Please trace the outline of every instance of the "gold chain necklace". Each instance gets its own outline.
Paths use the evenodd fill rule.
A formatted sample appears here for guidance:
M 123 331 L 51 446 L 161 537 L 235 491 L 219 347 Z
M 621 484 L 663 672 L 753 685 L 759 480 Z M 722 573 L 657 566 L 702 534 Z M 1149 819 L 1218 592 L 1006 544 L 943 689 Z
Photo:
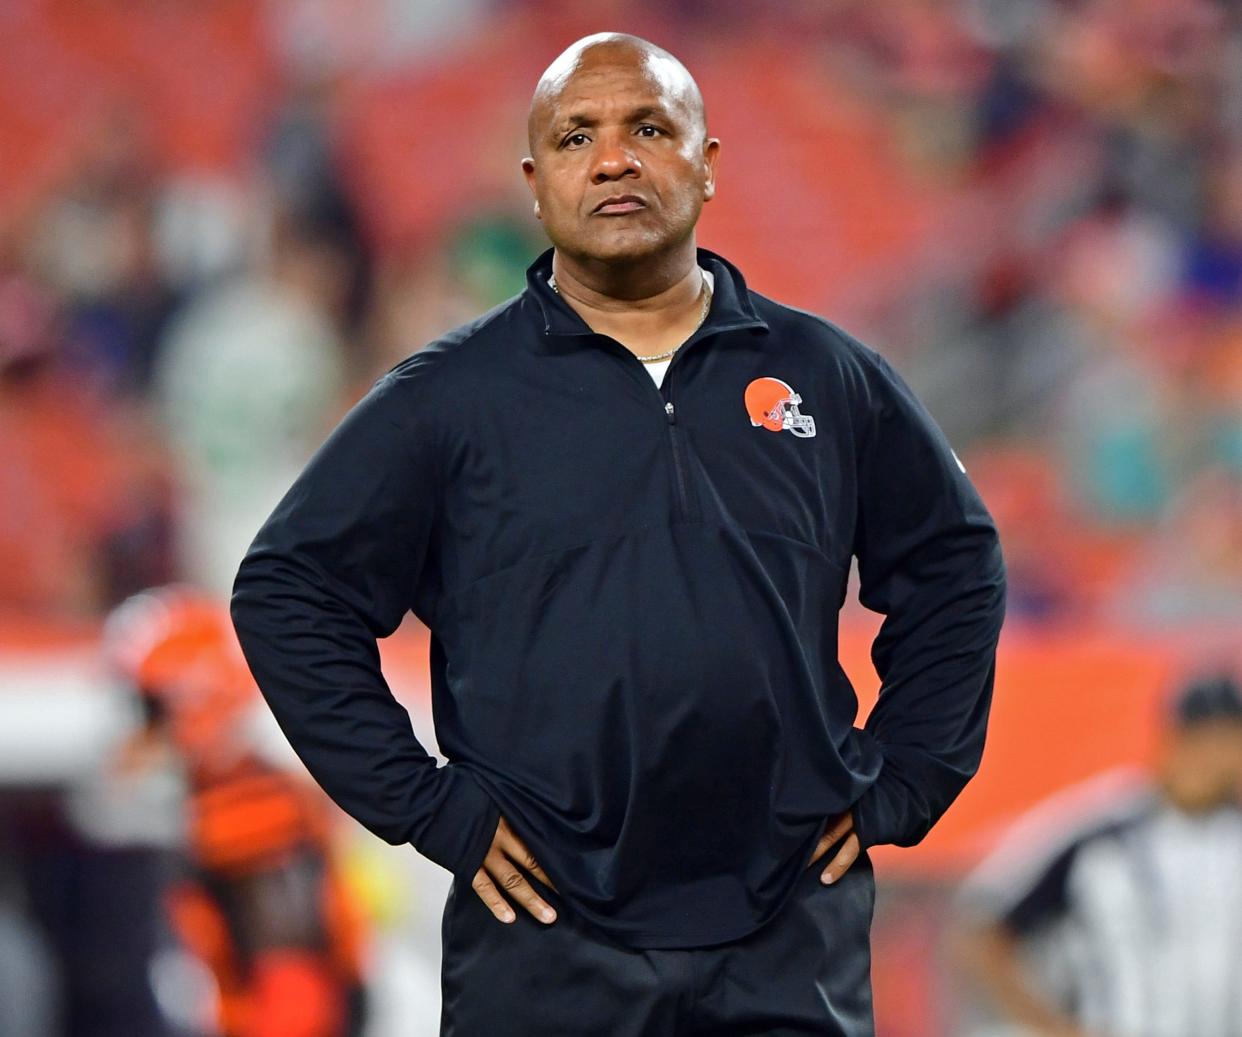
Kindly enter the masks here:
M 706 277 L 703 277 L 702 285 L 703 301 L 701 312 L 697 323 L 691 334 L 695 332 L 703 325 L 709 312 L 712 295 L 712 290 L 707 281 Z M 633 354 L 643 363 L 654 363 L 669 359 L 680 349 L 684 342 L 666 352 L 653 355 L 647 355 Z M 554 274 L 548 278 L 548 284 L 556 294 L 561 295 Z

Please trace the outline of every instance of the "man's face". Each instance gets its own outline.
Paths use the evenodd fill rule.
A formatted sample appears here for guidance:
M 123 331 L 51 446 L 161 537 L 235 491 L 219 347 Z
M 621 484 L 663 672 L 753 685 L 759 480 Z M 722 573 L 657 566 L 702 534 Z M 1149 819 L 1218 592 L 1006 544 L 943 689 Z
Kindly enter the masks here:
M 1221 719 L 1199 722 L 1170 733 L 1167 740 L 1164 766 L 1166 787 L 1174 802 L 1183 809 L 1191 813 L 1212 809 L 1224 803 L 1242 801 L 1242 721 Z
M 563 252 L 580 259 L 626 262 L 661 253 L 684 242 L 691 235 L 705 201 L 712 198 L 718 141 L 706 140 L 699 103 L 664 61 L 628 51 L 590 51 L 560 86 L 536 101 L 531 121 L 532 154 L 522 165 L 550 240 Z

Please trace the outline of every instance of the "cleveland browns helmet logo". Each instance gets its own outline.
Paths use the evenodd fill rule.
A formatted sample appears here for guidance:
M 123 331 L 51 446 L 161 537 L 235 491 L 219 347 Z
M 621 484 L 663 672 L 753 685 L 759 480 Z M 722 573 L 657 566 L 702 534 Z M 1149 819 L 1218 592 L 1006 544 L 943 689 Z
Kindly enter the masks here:
M 765 428 L 776 432 L 787 430 L 797 437 L 808 438 L 816 435 L 814 417 L 800 412 L 801 397 L 784 381 L 771 377 L 760 377 L 750 382 L 745 390 L 744 399 L 752 426 Z

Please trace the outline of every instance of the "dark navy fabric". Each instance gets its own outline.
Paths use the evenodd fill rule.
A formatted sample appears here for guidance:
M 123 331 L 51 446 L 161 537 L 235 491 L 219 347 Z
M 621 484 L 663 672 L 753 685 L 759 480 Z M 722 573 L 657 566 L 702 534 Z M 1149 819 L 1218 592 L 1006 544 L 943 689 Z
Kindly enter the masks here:
M 920 840 L 976 771 L 982 750 L 1004 599 L 1004 569 L 993 523 L 938 428 L 885 361 L 829 322 L 749 292 L 739 271 L 716 254 L 698 252 L 716 285 L 707 321 L 677 352 L 659 388 L 622 344 L 593 332 L 547 285 L 551 251 L 532 264 L 523 294 L 419 351 L 381 379 L 322 446 L 258 535 L 237 575 L 232 612 L 242 645 L 266 699 L 307 768 L 342 807 L 387 841 L 408 843 L 467 880 L 480 865 L 502 812 L 578 912 L 629 947 L 698 947 L 738 939 L 772 919 L 790 895 L 827 818 L 852 806 L 864 846 Z M 392 633 L 409 609 L 430 628 L 433 715 L 444 767 L 424 751 L 381 675 L 376 639 Z M 837 660 L 837 622 L 853 557 L 858 559 L 862 604 L 886 616 L 873 650 L 882 695 L 864 726 L 856 727 L 857 699 Z M 777 378 L 798 395 L 815 431 L 758 425 L 747 405 L 748 385 Z
M 823 886 L 818 865 L 799 875 L 791 898 L 774 920 L 739 941 L 696 949 L 634 949 L 615 942 L 541 883 L 538 890 L 558 909 L 558 919 L 549 927 L 520 910 L 514 923 L 499 923 L 465 880 L 455 880 L 445 906 L 442 925 L 442 994 L 441 1037 L 579 1037 L 588 1033 L 620 1037 L 874 1037 L 870 967 L 869 932 L 875 906 L 875 878 L 866 852 L 834 886 Z

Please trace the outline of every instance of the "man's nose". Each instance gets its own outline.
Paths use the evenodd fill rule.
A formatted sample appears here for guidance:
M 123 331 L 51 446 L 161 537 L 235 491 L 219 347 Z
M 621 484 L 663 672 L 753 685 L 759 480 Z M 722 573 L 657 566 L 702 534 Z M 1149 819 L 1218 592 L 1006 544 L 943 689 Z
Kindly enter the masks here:
M 634 177 L 641 175 L 642 165 L 626 138 L 612 135 L 604 135 L 598 143 L 591 173 L 592 183 L 599 184 L 629 176 Z

